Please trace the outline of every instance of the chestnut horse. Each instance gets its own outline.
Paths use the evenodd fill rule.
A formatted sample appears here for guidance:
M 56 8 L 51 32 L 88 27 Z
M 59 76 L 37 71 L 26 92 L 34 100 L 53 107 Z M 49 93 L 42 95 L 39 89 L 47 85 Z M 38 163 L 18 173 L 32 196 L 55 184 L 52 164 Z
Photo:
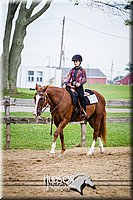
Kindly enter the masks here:
M 62 147 L 61 154 L 64 153 L 65 149 L 63 130 L 68 123 L 70 122 L 71 118 L 72 115 L 75 109 L 75 105 L 72 105 L 72 101 L 71 97 L 69 93 L 65 88 L 61 88 L 52 86 L 47 86 L 39 87 L 36 83 L 36 93 L 34 97 L 35 101 L 35 106 L 33 114 L 37 116 L 41 115 L 43 109 L 48 105 L 50 105 L 50 111 L 54 120 L 54 124 L 55 124 L 57 128 L 55 132 L 54 133 L 54 138 L 51 149 L 50 153 L 55 155 L 56 140 L 59 134 L 60 138 Z M 94 152 L 94 148 L 97 138 L 98 138 L 100 148 L 100 152 L 103 153 L 104 151 L 103 144 L 101 138 L 103 139 L 104 143 L 106 143 L 106 118 L 105 101 L 104 97 L 99 93 L 96 91 L 92 91 L 96 94 L 98 101 L 97 103 L 91 105 L 87 105 L 86 108 L 87 117 L 81 119 L 78 115 L 74 121 L 81 121 L 85 120 L 89 122 L 90 126 L 94 129 L 93 137 L 93 141 L 91 146 L 88 152 L 86 153 L 91 156 Z

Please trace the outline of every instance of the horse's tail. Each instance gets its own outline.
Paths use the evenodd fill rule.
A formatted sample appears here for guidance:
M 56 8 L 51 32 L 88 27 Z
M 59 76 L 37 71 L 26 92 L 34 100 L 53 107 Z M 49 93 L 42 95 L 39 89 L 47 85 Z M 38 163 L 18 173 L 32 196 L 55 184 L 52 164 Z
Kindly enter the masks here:
M 104 111 L 102 118 L 99 132 L 101 134 L 99 134 L 102 138 L 105 144 L 106 144 L 106 111 Z

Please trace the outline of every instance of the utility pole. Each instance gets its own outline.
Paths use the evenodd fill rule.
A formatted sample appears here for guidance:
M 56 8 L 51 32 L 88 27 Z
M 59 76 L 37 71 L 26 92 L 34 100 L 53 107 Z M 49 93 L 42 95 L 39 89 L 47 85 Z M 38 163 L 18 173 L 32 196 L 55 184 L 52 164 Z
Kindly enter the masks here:
M 59 68 L 61 68 L 62 62 L 63 48 L 64 34 L 65 20 L 65 15 L 63 18 L 62 32 L 61 40 L 61 44 L 60 57 Z
M 114 64 L 112 59 L 111 64 L 111 84 L 113 84 L 113 70 Z

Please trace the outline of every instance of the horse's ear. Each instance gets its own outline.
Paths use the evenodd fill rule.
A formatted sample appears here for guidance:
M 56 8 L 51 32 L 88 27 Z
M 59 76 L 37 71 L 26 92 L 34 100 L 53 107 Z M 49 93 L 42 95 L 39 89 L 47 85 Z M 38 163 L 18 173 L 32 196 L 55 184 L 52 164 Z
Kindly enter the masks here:
M 38 90 L 39 86 L 36 82 L 36 90 Z
M 45 92 L 49 85 L 45 86 L 44 86 L 42 91 Z
M 36 82 L 36 90 L 38 90 L 41 86 L 42 85 L 38 85 Z

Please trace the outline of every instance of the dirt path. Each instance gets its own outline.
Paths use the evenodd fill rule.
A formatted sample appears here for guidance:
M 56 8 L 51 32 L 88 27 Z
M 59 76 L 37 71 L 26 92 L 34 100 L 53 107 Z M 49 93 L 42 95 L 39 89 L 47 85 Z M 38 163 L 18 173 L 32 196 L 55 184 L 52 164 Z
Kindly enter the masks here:
M 94 156 L 88 157 L 86 154 L 88 148 L 78 148 L 72 149 L 67 150 L 64 156 L 60 158 L 56 155 L 53 159 L 49 157 L 49 151 L 47 150 L 35 151 L 37 150 L 19 150 L 3 151 L 3 177 L 5 186 L 3 188 L 3 196 L 8 198 L 11 197 L 51 197 L 81 197 L 80 193 L 70 190 L 67 186 L 61 187 L 48 187 L 44 186 L 44 175 L 63 177 L 66 176 L 69 178 L 71 176 L 81 172 L 91 177 L 91 178 L 96 186 L 95 190 L 89 187 L 85 187 L 83 191 L 83 197 L 95 198 L 96 197 L 102 198 L 103 197 L 109 198 L 112 197 L 131 197 L 131 186 L 131 182 L 128 180 L 131 180 L 131 149 L 127 147 L 123 147 L 107 148 L 106 146 L 106 151 L 103 155 L 99 153 L 99 148 L 96 148 Z M 55 151 L 58 153 L 60 151 Z

